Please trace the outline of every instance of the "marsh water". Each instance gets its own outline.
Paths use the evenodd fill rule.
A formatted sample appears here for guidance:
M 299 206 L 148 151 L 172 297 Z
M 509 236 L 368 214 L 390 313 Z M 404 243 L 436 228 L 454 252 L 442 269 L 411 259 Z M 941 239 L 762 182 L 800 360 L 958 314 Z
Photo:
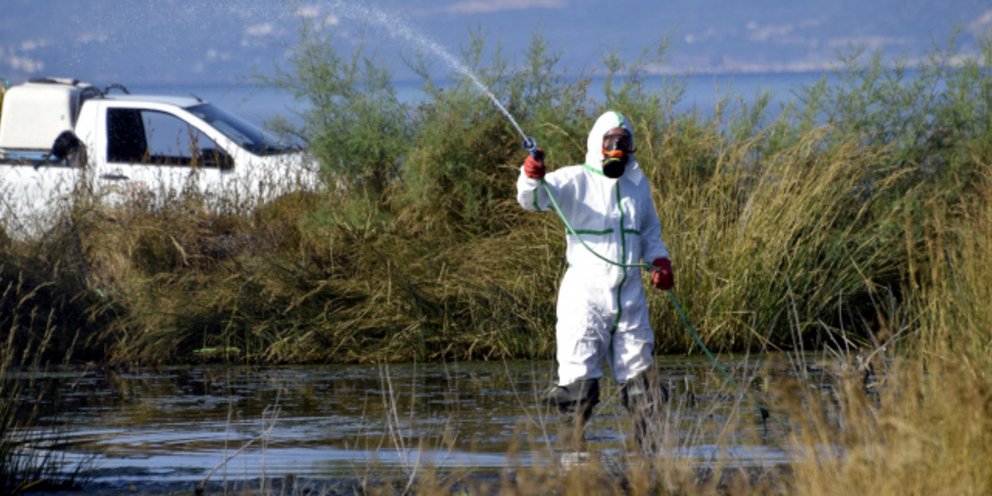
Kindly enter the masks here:
M 502 469 L 546 463 L 555 457 L 556 415 L 540 398 L 554 381 L 554 363 L 549 361 L 486 362 L 383 365 L 330 365 L 257 368 L 225 365 L 210 365 L 131 370 L 66 369 L 32 373 L 39 386 L 60 393 L 58 404 L 49 405 L 40 430 L 32 436 L 31 449 L 55 451 L 67 472 L 80 471 L 81 480 L 118 484 L 160 482 L 236 480 L 292 476 L 331 480 L 375 473 L 377 477 L 402 476 L 420 468 L 497 473 Z M 665 455 L 702 463 L 716 459 L 746 466 L 773 466 L 789 459 L 779 443 L 780 427 L 750 411 L 748 399 L 726 387 L 705 357 L 661 357 L 658 363 L 660 378 L 672 393 L 667 414 L 677 440 Z M 603 379 L 602 402 L 587 433 L 590 449 L 619 458 L 631 447 L 630 422 L 619 401 L 618 389 L 611 379 Z M 723 357 L 722 365 L 744 379 L 768 364 L 753 359 Z M 46 426 L 62 425 L 61 432 L 43 434 Z

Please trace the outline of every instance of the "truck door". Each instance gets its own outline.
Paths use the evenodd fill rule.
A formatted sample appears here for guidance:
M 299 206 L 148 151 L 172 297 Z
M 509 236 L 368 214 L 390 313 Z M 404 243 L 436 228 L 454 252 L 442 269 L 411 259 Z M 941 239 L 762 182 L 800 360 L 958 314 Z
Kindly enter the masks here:
M 107 108 L 107 165 L 97 178 L 104 190 L 110 193 L 112 202 L 143 201 L 153 200 L 160 203 L 173 199 L 184 193 L 204 194 L 211 190 L 219 190 L 223 173 L 233 168 L 233 160 L 204 133 L 183 119 L 165 111 L 139 108 Z

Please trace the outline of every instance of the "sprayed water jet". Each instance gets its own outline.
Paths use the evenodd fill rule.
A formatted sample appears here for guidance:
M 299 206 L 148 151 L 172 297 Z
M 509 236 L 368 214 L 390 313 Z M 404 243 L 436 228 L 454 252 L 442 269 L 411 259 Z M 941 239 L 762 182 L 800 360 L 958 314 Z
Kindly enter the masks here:
M 401 19 L 374 7 L 362 5 L 354 5 L 338 0 L 329 2 L 334 14 L 364 22 L 384 28 L 391 37 L 414 43 L 417 47 L 430 53 L 444 62 L 459 73 L 470 80 L 477 89 L 490 99 L 500 112 L 504 115 L 526 142 L 533 139 L 529 138 L 512 115 L 493 93 L 467 65 L 460 61 L 442 46 L 433 40 L 418 32 Z

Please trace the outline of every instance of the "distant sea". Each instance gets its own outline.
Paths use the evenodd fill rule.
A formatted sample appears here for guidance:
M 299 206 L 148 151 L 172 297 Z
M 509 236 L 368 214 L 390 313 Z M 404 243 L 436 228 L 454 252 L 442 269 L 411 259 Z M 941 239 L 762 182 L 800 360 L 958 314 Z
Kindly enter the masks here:
M 828 74 L 819 72 L 800 73 L 760 73 L 681 76 L 649 79 L 649 84 L 656 84 L 659 89 L 664 81 L 676 81 L 685 85 L 685 93 L 675 108 L 678 113 L 695 111 L 705 115 L 712 113 L 718 101 L 731 97 L 731 103 L 741 101 L 749 103 L 767 91 L 772 98 L 769 108 L 774 111 L 795 98 L 795 91 L 805 85 L 812 85 Z M 283 90 L 240 83 L 230 84 L 180 84 L 138 85 L 128 86 L 131 93 L 148 93 L 190 96 L 194 95 L 218 105 L 225 109 L 261 126 L 274 117 L 280 116 L 292 122 L 300 122 L 299 112 L 305 108 L 305 102 L 297 102 L 290 93 Z M 403 102 L 414 103 L 425 98 L 419 82 L 401 82 L 394 83 L 399 97 Z M 589 93 L 594 98 L 602 95 L 603 81 L 593 79 Z

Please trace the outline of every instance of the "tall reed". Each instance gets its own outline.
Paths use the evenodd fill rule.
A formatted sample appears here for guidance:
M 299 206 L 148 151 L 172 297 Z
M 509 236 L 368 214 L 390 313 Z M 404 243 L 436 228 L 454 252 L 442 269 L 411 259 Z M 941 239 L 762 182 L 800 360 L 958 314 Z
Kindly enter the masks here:
M 799 428 L 792 441 L 803 448 L 802 459 L 795 467 L 794 486 L 799 493 L 814 494 L 987 494 L 992 488 L 992 398 L 992 330 L 988 305 L 992 244 L 992 202 L 988 201 L 992 176 L 987 166 L 978 178 L 980 195 L 963 211 L 938 199 L 929 205 L 927 218 L 926 271 L 918 274 L 918 290 L 914 292 L 911 312 L 904 316 L 904 325 L 912 329 L 911 345 L 882 365 L 875 395 L 865 396 L 860 379 L 844 381 L 835 404 L 811 403 L 798 417 Z M 793 402 L 809 397 L 805 392 L 792 396 Z
M 14 495 L 33 489 L 73 488 L 78 481 L 72 472 L 66 472 L 62 466 L 62 455 L 43 446 L 57 444 L 63 431 L 62 425 L 43 424 L 42 418 L 58 408 L 59 394 L 38 384 L 33 375 L 45 370 L 47 361 L 51 360 L 53 348 L 65 353 L 64 360 L 71 359 L 73 350 L 60 347 L 59 340 L 72 340 L 74 336 L 58 336 L 64 330 L 56 324 L 60 321 L 53 309 L 44 310 L 33 304 L 32 295 L 45 288 L 26 286 L 24 279 L 13 280 L 0 276 L 0 308 L 4 309 L 6 318 L 0 321 L 0 388 L 0 493 Z M 22 321 L 24 316 L 30 316 L 30 320 Z

